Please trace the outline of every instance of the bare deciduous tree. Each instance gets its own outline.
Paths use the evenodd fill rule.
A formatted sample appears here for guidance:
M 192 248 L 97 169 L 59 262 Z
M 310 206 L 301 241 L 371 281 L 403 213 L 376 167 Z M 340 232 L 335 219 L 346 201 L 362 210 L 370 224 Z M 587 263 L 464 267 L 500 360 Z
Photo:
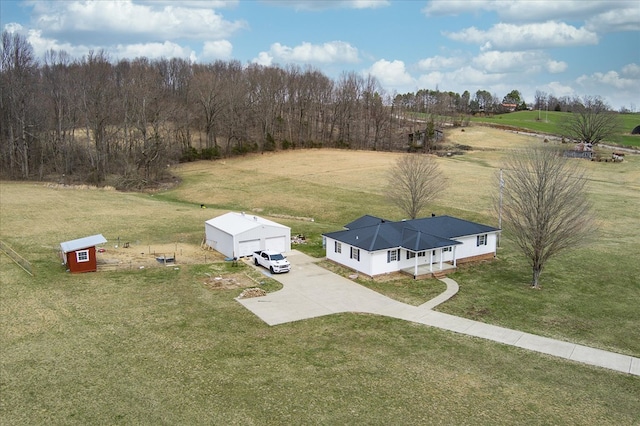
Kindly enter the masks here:
M 621 126 L 621 120 L 619 114 L 610 110 L 609 106 L 599 97 L 595 97 L 585 96 L 582 100 L 576 99 L 574 101 L 573 111 L 561 125 L 565 135 L 570 138 L 594 145 L 619 133 Z
M 412 219 L 415 219 L 428 203 L 437 197 L 446 187 L 446 180 L 433 156 L 418 154 L 407 154 L 398 159 L 395 166 L 390 170 L 387 190 L 386 194 L 389 200 L 398 207 Z
M 549 259 L 561 252 L 576 247 L 588 240 L 595 230 L 595 224 L 585 190 L 587 181 L 584 170 L 578 160 L 563 158 L 557 150 L 537 148 L 515 154 L 507 160 L 505 167 L 501 212 L 506 230 L 529 261 L 532 267 L 532 287 L 539 288 L 539 280 L 541 272 Z

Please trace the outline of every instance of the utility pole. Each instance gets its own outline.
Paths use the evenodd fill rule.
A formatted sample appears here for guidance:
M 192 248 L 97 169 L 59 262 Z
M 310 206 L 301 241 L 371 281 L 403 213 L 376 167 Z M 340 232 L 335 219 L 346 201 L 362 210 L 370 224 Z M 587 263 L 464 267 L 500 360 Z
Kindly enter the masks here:
M 499 182 L 499 213 L 498 224 L 499 229 L 502 230 L 502 215 L 503 193 L 504 184 L 503 175 L 503 169 L 500 169 Z M 500 247 L 501 231 L 497 236 L 497 246 Z
M 545 122 L 549 123 L 548 122 L 548 101 L 547 99 L 546 105 L 545 120 Z

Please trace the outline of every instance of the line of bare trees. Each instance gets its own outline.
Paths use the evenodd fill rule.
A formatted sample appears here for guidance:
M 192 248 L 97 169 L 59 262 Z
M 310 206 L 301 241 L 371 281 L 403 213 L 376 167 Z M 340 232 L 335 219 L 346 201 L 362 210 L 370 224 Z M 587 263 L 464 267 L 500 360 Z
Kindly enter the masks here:
M 312 68 L 245 66 L 236 61 L 194 64 L 182 59 L 151 60 L 144 58 L 112 62 L 104 52 L 92 52 L 78 61 L 61 51 L 49 51 L 41 62 L 35 58 L 32 46 L 22 36 L 4 31 L 2 35 L 0 79 L 0 161 L 3 177 L 14 179 L 61 179 L 99 184 L 114 183 L 121 187 L 139 187 L 164 178 L 168 164 L 202 158 L 216 158 L 256 151 L 323 146 L 389 150 L 406 146 L 404 131 L 394 119 L 391 101 L 374 78 L 366 78 L 354 73 L 345 73 L 335 82 Z
M 499 98 L 485 91 L 457 93 L 426 90 L 394 96 L 386 94 L 374 77 L 349 72 L 333 80 L 313 68 L 244 65 L 237 61 L 195 64 L 183 59 L 138 59 L 113 61 L 103 52 L 92 52 L 80 59 L 73 59 L 63 51 L 50 51 L 40 60 L 35 57 L 33 48 L 22 35 L 3 31 L 0 50 L 0 177 L 12 179 L 60 180 L 135 189 L 151 185 L 168 177 L 167 165 L 182 161 L 220 158 L 252 152 L 305 147 L 331 147 L 378 150 L 407 150 L 409 135 L 418 130 L 430 135 L 447 120 L 451 124 L 465 124 L 473 111 L 499 112 Z M 426 114 L 427 119 L 415 120 L 415 113 Z

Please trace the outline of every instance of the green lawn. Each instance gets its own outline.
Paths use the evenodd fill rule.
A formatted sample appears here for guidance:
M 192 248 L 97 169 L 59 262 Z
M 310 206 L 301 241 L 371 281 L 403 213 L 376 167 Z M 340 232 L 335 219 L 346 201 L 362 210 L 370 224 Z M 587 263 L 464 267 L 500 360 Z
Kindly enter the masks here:
M 490 117 L 472 117 L 471 121 L 477 123 L 489 123 L 495 125 L 512 127 L 529 130 L 536 132 L 558 135 L 562 134 L 560 127 L 560 123 L 567 117 L 568 113 L 552 111 L 520 111 L 511 113 L 495 115 Z M 640 124 L 640 113 L 633 114 L 620 114 L 622 124 L 623 132 L 615 136 L 606 142 L 632 147 L 640 147 L 640 135 L 631 135 L 631 131 Z
M 362 213 L 397 219 L 402 215 L 385 203 L 379 185 L 396 154 L 325 150 L 299 151 L 180 166 L 181 187 L 155 194 L 118 193 L 114 191 L 52 188 L 34 183 L 0 183 L 0 236 L 34 265 L 35 277 L 30 277 L 0 254 L 0 424 L 61 424 L 513 424 L 631 425 L 640 423 L 640 382 L 639 378 L 394 319 L 358 314 L 343 314 L 269 327 L 234 300 L 242 290 L 213 290 L 202 283 L 208 276 L 224 273 L 225 265 L 215 264 L 71 275 L 65 272 L 55 252 L 61 241 L 102 232 L 111 243 L 119 236 L 131 241 L 200 245 L 204 221 L 230 209 L 291 216 L 280 220 L 310 241 L 299 249 L 312 254 L 322 255 L 321 232 L 336 230 Z M 636 356 L 640 355 L 637 302 L 640 298 L 640 267 L 631 254 L 640 252 L 637 207 L 640 203 L 640 159 L 632 156 L 620 164 L 584 162 L 592 178 L 589 189 L 601 230 L 589 245 L 552 261 L 542 275 L 542 291 L 528 289 L 529 269 L 506 237 L 495 261 L 461 269 L 453 277 L 462 287 L 458 295 L 437 309 L 483 321 Z M 439 161 L 451 187 L 432 210 L 493 224 L 490 192 L 503 152 L 483 150 Z M 436 281 L 366 280 L 361 283 L 406 303 L 420 304 L 445 287 Z M 498 140 L 506 147 L 510 136 L 481 129 L 482 140 Z M 512 147 L 532 142 L 514 139 Z M 249 272 L 242 263 L 237 272 Z
M 162 269 L 130 273 L 112 273 L 99 278 L 94 274 L 69 277 L 53 272 L 37 281 L 14 275 L 4 258 L 0 267 L 4 284 L 11 275 L 11 284 L 2 287 L 1 416 L 4 424 L 382 424 L 468 423 L 513 424 L 634 424 L 637 420 L 640 381 L 634 377 L 554 359 L 543 355 L 401 321 L 368 315 L 346 314 L 269 327 L 232 299 L 238 291 L 211 291 L 200 285 L 201 268 Z

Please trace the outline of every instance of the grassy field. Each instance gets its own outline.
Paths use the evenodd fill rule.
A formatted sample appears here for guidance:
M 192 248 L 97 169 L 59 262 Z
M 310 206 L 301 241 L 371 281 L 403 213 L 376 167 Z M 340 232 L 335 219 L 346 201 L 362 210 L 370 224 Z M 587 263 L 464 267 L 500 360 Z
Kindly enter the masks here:
M 241 290 L 213 289 L 203 284 L 209 275 L 225 273 L 226 265 L 211 264 L 75 275 L 66 274 L 55 252 L 61 241 L 101 232 L 112 243 L 118 236 L 139 245 L 175 243 L 200 245 L 204 221 L 230 209 L 274 216 L 310 241 L 299 249 L 318 256 L 322 253 L 320 233 L 335 230 L 364 213 L 400 220 L 401 214 L 385 202 L 382 192 L 386 171 L 399 154 L 327 150 L 305 150 L 183 165 L 176 170 L 183 183 L 171 190 L 153 194 L 118 193 L 114 191 L 50 187 L 38 183 L 0 183 L 0 237 L 34 265 L 35 277 L 29 277 L 2 254 L 0 261 L 0 424 L 13 424 L 585 424 L 631 425 L 640 423 L 640 379 L 390 318 L 348 313 L 269 328 L 234 300 Z M 542 291 L 528 289 L 529 269 L 508 239 L 504 239 L 497 261 L 462 269 L 452 277 L 460 283 L 461 293 L 438 309 L 446 312 L 639 357 L 638 304 L 640 297 L 640 266 L 631 254 L 640 252 L 637 206 L 640 202 L 640 157 L 630 156 L 623 164 L 583 162 L 591 174 L 590 192 L 601 227 L 591 243 L 552 262 L 542 275 Z M 448 191 L 428 213 L 455 215 L 496 225 L 491 199 L 502 158 L 515 149 L 541 140 L 482 127 L 449 133 L 448 140 L 475 147 L 472 153 L 438 160 L 450 183 Z M 362 282 L 397 299 L 416 305 L 439 291 L 433 282 Z M 234 273 L 247 272 L 242 263 Z
M 528 129 L 534 132 L 553 134 L 561 134 L 560 123 L 567 117 L 568 113 L 552 111 L 519 111 L 517 112 L 497 115 L 489 117 L 473 117 L 471 122 L 482 123 L 490 123 L 496 125 L 500 125 Z M 640 124 L 640 114 L 636 113 L 620 114 L 622 125 L 622 132 L 606 142 L 629 147 L 640 147 L 640 135 L 631 135 L 631 131 Z

